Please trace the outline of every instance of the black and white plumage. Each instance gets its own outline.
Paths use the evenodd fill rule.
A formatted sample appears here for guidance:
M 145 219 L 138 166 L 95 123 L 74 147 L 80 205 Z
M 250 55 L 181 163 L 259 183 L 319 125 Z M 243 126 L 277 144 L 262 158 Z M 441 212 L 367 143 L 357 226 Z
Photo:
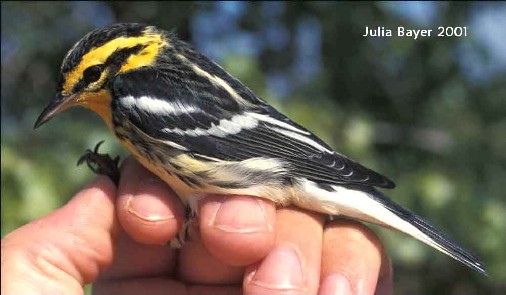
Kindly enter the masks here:
M 396 204 L 375 188 L 394 188 L 394 183 L 385 177 L 336 152 L 311 132 L 287 118 L 258 97 L 249 89 L 215 63 L 172 35 L 156 28 L 134 24 L 117 24 L 88 34 L 70 50 L 62 66 L 63 76 L 60 87 L 67 97 L 105 90 L 109 96 L 109 114 L 95 106 L 84 105 L 98 112 L 117 136 L 142 164 L 169 184 L 183 201 L 195 210 L 196 196 L 205 193 L 232 194 L 245 194 L 269 199 L 281 205 L 291 204 L 325 214 L 346 216 L 399 230 L 439 250 L 481 273 L 485 271 L 479 259 L 419 216 Z M 77 79 L 83 63 L 87 65 L 99 64 L 103 71 L 96 82 L 87 84 Z M 39 119 L 37 126 L 55 114 L 54 107 L 48 107 Z M 119 43 L 118 38 L 131 38 Z
M 128 122 L 148 136 L 169 144 L 169 148 L 208 164 L 206 169 L 182 173 L 176 168 L 170 172 L 185 178 L 193 179 L 197 185 L 194 192 L 200 192 L 199 187 L 206 187 L 206 192 L 213 192 L 237 194 L 251 194 L 255 190 L 261 192 L 257 195 L 282 204 L 291 204 L 330 215 L 342 215 L 394 228 L 410 235 L 479 271 L 483 271 L 477 257 L 461 247 L 425 220 L 398 205 L 373 187 L 394 188 L 394 183 L 383 176 L 337 153 L 311 133 L 288 119 L 268 105 L 262 103 L 260 109 L 233 114 L 210 106 L 200 106 L 197 101 L 192 105 L 177 99 L 164 98 L 123 96 L 118 99 L 118 113 L 129 118 Z M 162 115 L 155 125 L 148 117 L 155 113 Z M 295 188 L 295 195 L 288 195 L 291 188 Z M 159 161 L 169 152 L 162 152 Z M 144 157 L 152 153 L 148 150 Z M 266 186 L 261 189 L 254 186 Z M 187 199 L 192 198 L 193 192 Z

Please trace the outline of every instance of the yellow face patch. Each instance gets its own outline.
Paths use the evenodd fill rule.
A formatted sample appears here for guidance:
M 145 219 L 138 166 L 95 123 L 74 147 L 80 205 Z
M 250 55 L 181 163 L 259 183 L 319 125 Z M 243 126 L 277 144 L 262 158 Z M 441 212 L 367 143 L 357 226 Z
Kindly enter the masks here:
M 140 52 L 138 54 L 132 55 L 128 58 L 125 64 L 120 68 L 119 72 L 125 72 L 137 68 L 144 66 L 149 65 L 153 62 L 157 55 L 159 50 L 163 45 L 163 41 L 157 41 L 150 43 Z
M 152 34 L 149 29 L 145 31 L 145 35 L 134 37 L 120 37 L 112 40 L 99 47 L 94 48 L 84 55 L 77 67 L 65 75 L 65 82 L 63 86 L 63 94 L 67 95 L 71 94 L 72 89 L 79 81 L 86 69 L 91 66 L 103 64 L 112 53 L 123 48 L 130 48 L 139 45 L 145 45 L 146 47 L 138 53 L 129 57 L 126 63 L 120 68 L 119 72 L 127 71 L 136 68 L 152 64 L 160 49 L 162 47 L 167 45 L 161 34 Z

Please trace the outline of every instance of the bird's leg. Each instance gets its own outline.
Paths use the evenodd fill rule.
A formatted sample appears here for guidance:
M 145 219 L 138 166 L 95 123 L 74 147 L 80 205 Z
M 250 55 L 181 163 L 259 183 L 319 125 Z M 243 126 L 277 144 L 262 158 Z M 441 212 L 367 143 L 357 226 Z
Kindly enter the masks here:
M 111 178 L 116 185 L 118 185 L 120 176 L 119 163 L 120 157 L 111 158 L 111 156 L 107 154 L 102 154 L 98 152 L 101 145 L 104 141 L 100 141 L 95 147 L 93 151 L 88 148 L 83 155 L 79 159 L 77 164 L 78 166 L 85 162 L 92 171 L 97 174 L 105 175 Z
M 197 225 L 196 223 L 197 217 L 195 213 L 190 207 L 191 206 L 187 206 L 186 209 L 184 222 L 182 228 L 179 232 L 177 236 L 176 236 L 171 240 L 169 242 L 169 246 L 174 249 L 180 249 L 186 241 L 190 239 L 190 232 L 191 228 Z

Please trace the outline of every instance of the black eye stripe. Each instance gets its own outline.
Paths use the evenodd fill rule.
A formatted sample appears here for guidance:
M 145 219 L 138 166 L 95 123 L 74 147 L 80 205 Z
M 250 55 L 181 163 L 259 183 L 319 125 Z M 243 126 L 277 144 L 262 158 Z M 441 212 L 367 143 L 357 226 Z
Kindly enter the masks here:
M 80 91 L 85 88 L 92 83 L 97 81 L 100 79 L 104 66 L 105 65 L 95 65 L 89 67 L 85 69 L 80 80 L 76 83 L 72 89 L 71 93 L 76 93 Z
M 147 45 L 145 44 L 139 44 L 133 47 L 123 48 L 119 49 L 112 53 L 103 64 L 91 66 L 84 70 L 81 78 L 77 84 L 73 88 L 72 92 L 79 92 L 90 84 L 99 80 L 101 76 L 104 69 L 108 67 L 109 75 L 114 75 L 132 54 L 135 54 L 143 50 Z
M 83 79 L 86 84 L 92 83 L 100 79 L 101 74 L 102 70 L 102 66 L 98 65 L 94 65 L 96 66 L 91 66 L 86 69 L 85 70 L 83 73 Z
M 106 65 L 116 67 L 118 68 L 122 66 L 131 55 L 136 54 L 144 49 L 149 44 L 139 44 L 132 47 L 122 48 L 115 51 L 108 57 L 105 63 Z

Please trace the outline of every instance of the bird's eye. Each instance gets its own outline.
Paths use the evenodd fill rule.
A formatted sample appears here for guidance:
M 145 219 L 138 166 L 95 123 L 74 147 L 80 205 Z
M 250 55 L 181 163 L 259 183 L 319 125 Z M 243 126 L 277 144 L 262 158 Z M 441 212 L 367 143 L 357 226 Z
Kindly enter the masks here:
M 94 82 L 98 80 L 99 80 L 102 71 L 101 66 L 97 65 L 93 66 L 91 66 L 86 69 L 83 73 L 83 79 L 87 85 L 88 84 Z

